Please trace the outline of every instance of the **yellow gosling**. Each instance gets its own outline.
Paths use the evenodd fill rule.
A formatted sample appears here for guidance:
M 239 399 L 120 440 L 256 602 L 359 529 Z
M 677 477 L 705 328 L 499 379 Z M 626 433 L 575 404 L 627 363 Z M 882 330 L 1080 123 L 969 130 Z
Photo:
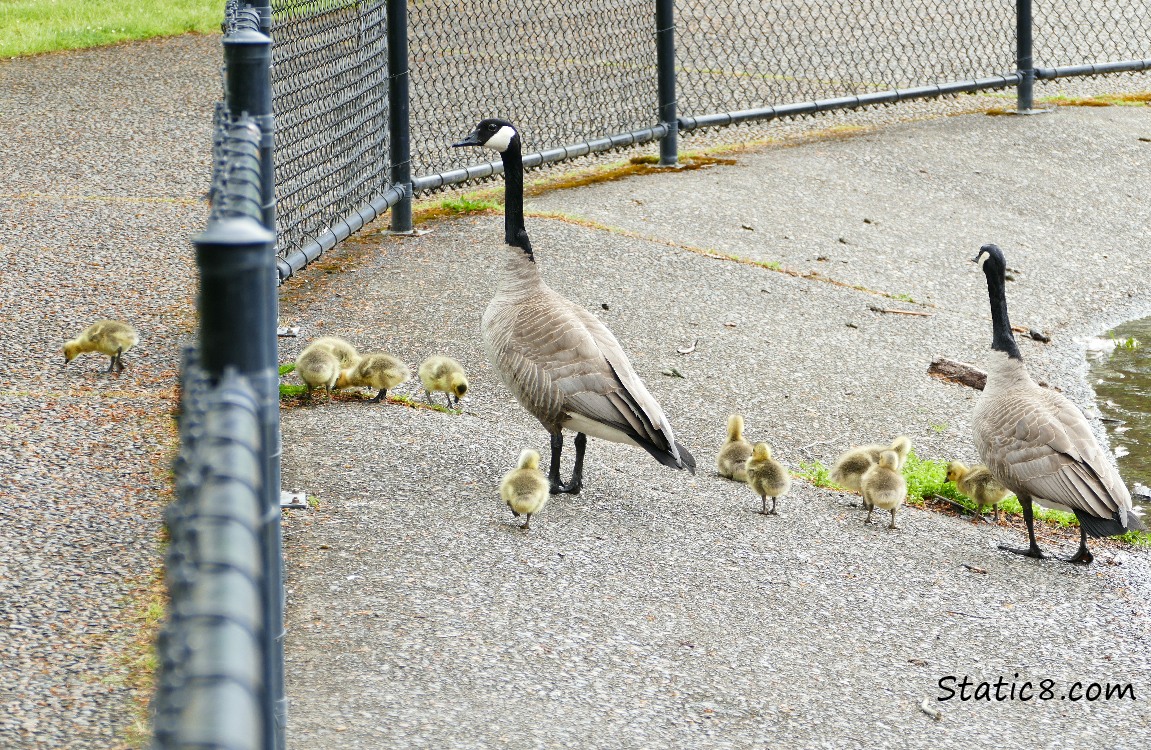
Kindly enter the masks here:
M 1000 511 L 999 504 L 1010 492 L 991 475 L 986 465 L 977 464 L 969 468 L 959 461 L 953 461 L 948 464 L 946 479 L 955 483 L 960 492 L 968 496 L 977 506 L 980 515 L 986 506 L 992 506 L 994 510 L 994 518 L 997 523 L 1000 519 Z
M 111 359 L 107 372 L 122 372 L 124 368 L 122 356 L 139 342 L 138 332 L 130 325 L 120 321 L 104 319 L 97 321 L 87 328 L 76 338 L 68 341 L 62 346 L 66 365 L 80 354 L 93 352 L 108 355 Z
M 744 419 L 740 414 L 733 414 L 728 417 L 727 439 L 721 448 L 717 458 L 717 471 L 723 477 L 742 482 L 747 482 L 746 464 L 752 453 L 752 445 L 743 437 Z
M 789 471 L 781 464 L 772 458 L 768 444 L 760 442 L 754 446 L 751 457 L 746 462 L 747 483 L 761 498 L 763 503 L 761 512 L 766 515 L 775 515 L 777 498 L 783 496 L 789 491 L 791 484 Z M 772 497 L 772 508 L 768 511 L 766 503 L 768 497 Z
M 881 452 L 878 463 L 867 470 L 862 477 L 861 485 L 864 507 L 869 511 L 865 523 L 871 524 L 872 513 L 876 507 L 890 511 L 891 517 L 888 529 L 898 529 L 896 522 L 896 511 L 906 498 L 907 490 L 906 482 L 901 474 L 899 456 L 894 450 L 886 450 Z
M 894 439 L 890 446 L 875 444 L 865 445 L 853 448 L 840 455 L 831 470 L 830 477 L 835 484 L 852 491 L 861 492 L 861 482 L 863 474 L 872 466 L 877 463 L 880 453 L 887 450 L 895 451 L 897 458 L 897 470 L 901 469 L 911 450 L 911 440 L 905 436 L 901 435 Z
M 312 398 L 312 389 L 322 387 L 330 393 L 335 384 L 340 373 L 339 360 L 331 351 L 323 347 L 317 347 L 309 345 L 301 352 L 296 361 L 295 371 L 306 386 L 308 398 Z
M 385 399 L 388 390 L 410 379 L 410 370 L 405 364 L 395 357 L 385 353 L 365 354 L 354 367 L 344 369 L 339 375 L 335 383 L 335 388 L 356 387 L 369 387 L 379 391 L 371 401 L 376 404 Z
M 500 497 L 512 511 L 514 517 L 526 515 L 522 528 L 529 530 L 531 516 L 540 512 L 546 504 L 550 493 L 548 480 L 539 469 L 540 456 L 535 450 L 524 449 L 520 455 L 517 467 L 504 475 L 500 484 Z
M 448 406 L 451 407 L 453 395 L 457 406 L 461 398 L 468 392 L 468 381 L 464 370 L 461 364 L 453 358 L 441 355 L 432 355 L 425 359 L 419 367 L 418 374 L 425 390 L 427 399 L 432 401 L 432 394 L 436 392 L 443 392 L 447 393 Z

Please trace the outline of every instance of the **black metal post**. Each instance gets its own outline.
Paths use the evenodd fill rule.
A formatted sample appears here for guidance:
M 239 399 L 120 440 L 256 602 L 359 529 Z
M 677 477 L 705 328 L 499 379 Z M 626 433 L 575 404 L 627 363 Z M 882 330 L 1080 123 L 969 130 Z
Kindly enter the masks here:
M 656 40 L 657 62 L 658 116 L 661 123 L 667 126 L 667 134 L 660 140 L 660 166 L 675 166 L 678 162 L 678 126 L 676 100 L 675 49 L 674 32 L 674 0 L 656 0 Z
M 255 120 L 261 131 L 261 180 L 263 223 L 270 231 L 275 231 L 274 123 L 271 78 L 271 38 L 265 34 L 241 28 L 223 39 L 226 70 L 226 101 L 230 111 L 236 116 L 246 113 Z
M 1033 110 L 1034 98 L 1033 94 L 1035 75 L 1035 68 L 1033 58 L 1032 40 L 1033 20 L 1031 0 L 1017 0 L 1017 69 L 1021 76 L 1017 91 L 1017 113 L 1029 113 Z
M 276 296 L 275 235 L 250 216 L 237 216 L 211 222 L 205 231 L 193 239 L 200 276 L 198 307 L 200 319 L 200 356 L 203 369 L 216 381 L 231 366 L 249 379 L 259 398 L 263 451 L 261 549 L 264 577 L 264 599 L 265 657 L 263 681 L 267 701 L 264 707 L 265 749 L 276 750 L 285 747 L 286 703 L 283 684 L 283 589 L 279 489 L 279 456 L 267 448 L 279 446 L 278 379 L 275 308 L 266 302 Z
M 271 0 L 249 0 L 248 5 L 256 10 L 259 15 L 260 21 L 260 31 L 270 36 L 272 28 L 272 17 Z
M 389 80 L 389 141 L 390 177 L 392 185 L 403 189 L 404 197 L 391 207 L 390 230 L 395 233 L 410 233 L 413 229 L 410 151 L 408 31 L 407 26 L 407 0 L 387 0 L 387 36 Z

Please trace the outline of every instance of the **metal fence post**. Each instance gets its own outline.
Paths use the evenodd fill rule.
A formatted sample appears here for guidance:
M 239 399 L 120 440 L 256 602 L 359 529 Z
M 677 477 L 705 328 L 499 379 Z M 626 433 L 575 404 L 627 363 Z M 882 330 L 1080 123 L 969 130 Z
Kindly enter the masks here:
M 202 366 L 213 380 L 220 378 L 229 366 L 249 378 L 259 397 L 262 441 L 278 436 L 278 367 L 276 359 L 276 317 L 267 303 L 269 294 L 275 296 L 275 235 L 250 216 L 237 216 L 211 222 L 205 231 L 193 239 L 200 276 L 198 307 L 200 319 L 200 356 Z M 264 441 L 262 464 L 263 481 L 262 487 L 261 552 L 264 572 L 265 656 L 263 683 L 267 701 L 264 707 L 265 747 L 270 750 L 284 747 L 286 712 L 283 684 L 283 592 L 280 535 L 279 464 Z
M 1017 89 L 1017 113 L 1031 113 L 1034 103 L 1033 92 L 1035 76 L 1035 68 L 1033 59 L 1032 38 L 1033 24 L 1032 5 L 1031 0 L 1017 0 L 1017 69 L 1021 76 Z
M 255 120 L 261 131 L 261 181 L 263 223 L 270 231 L 275 231 L 274 123 L 271 78 L 271 38 L 265 34 L 247 29 L 241 29 L 225 36 L 223 41 L 226 70 L 226 101 L 230 111 L 236 115 L 246 113 Z
M 675 166 L 678 161 L 678 125 L 676 101 L 675 46 L 674 31 L 674 0 L 656 0 L 656 32 L 658 107 L 658 118 L 667 128 L 667 134 L 660 140 L 660 166 Z
M 395 233 L 408 233 L 413 230 L 410 152 L 409 83 L 407 0 L 387 0 L 387 37 L 389 78 L 388 99 L 390 178 L 392 185 L 403 188 L 404 197 L 390 209 L 390 230 Z
M 272 15 L 271 0 L 250 0 L 248 5 L 256 10 L 260 19 L 260 31 L 270 36 L 272 25 Z

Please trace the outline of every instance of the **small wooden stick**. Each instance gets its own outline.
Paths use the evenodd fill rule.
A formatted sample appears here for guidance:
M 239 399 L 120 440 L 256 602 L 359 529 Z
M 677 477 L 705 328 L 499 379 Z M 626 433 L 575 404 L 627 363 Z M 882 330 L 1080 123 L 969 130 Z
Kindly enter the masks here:
M 906 315 L 913 316 L 930 317 L 934 315 L 934 313 L 920 311 L 916 311 L 893 309 L 883 308 L 876 306 L 869 306 L 869 310 L 881 313 Z
M 928 374 L 934 377 L 968 386 L 978 390 L 983 390 L 986 384 L 987 373 L 971 365 L 943 357 L 938 357 L 932 361 L 928 368 Z

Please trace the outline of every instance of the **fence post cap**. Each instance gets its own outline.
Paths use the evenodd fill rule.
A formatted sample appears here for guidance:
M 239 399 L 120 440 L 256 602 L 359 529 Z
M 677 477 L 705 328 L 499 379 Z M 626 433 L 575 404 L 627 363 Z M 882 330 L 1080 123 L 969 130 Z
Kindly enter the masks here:
M 223 44 L 226 46 L 239 45 L 270 45 L 272 41 L 269 35 L 252 29 L 241 28 L 233 31 L 227 34 L 223 37 Z
M 277 235 L 267 229 L 255 219 L 247 216 L 232 216 L 210 221 L 205 230 L 191 239 L 194 244 L 233 245 L 260 245 L 274 243 Z

